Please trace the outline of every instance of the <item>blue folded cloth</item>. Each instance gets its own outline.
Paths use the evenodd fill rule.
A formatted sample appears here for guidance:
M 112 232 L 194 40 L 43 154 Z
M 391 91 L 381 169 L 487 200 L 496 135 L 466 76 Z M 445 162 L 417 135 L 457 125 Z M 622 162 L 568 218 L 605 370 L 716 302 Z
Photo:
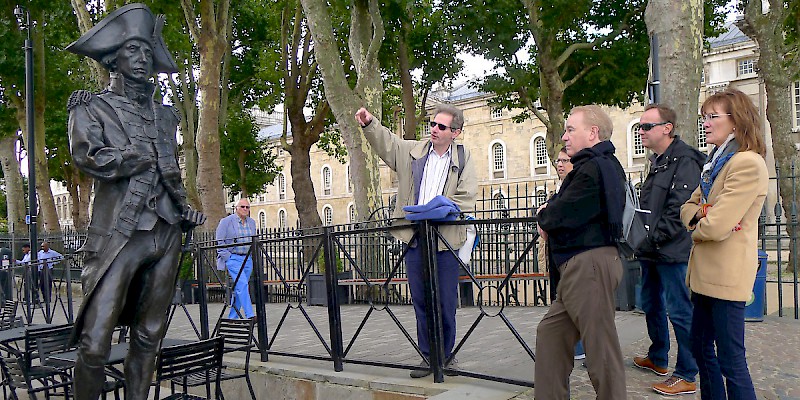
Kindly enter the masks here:
M 461 212 L 460 208 L 449 199 L 440 195 L 435 197 L 427 203 L 423 205 L 404 206 L 403 210 L 407 212 L 406 219 L 413 221 L 423 220 L 442 221 L 452 221 L 457 219 Z

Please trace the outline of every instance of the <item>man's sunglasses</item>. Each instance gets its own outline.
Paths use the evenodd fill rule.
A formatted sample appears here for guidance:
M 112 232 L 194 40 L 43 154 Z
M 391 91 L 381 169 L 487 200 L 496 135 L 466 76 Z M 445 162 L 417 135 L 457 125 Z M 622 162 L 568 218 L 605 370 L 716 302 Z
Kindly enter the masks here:
M 245 209 L 249 209 L 251 207 L 249 206 L 240 205 L 239 208 Z
M 667 121 L 666 122 L 652 123 L 640 123 L 639 128 L 643 131 L 649 131 L 655 127 L 665 125 L 670 123 L 672 122 Z
M 455 128 L 449 127 L 443 124 L 432 121 L 430 121 L 430 126 L 431 128 L 439 126 L 438 127 L 438 129 L 441 131 L 445 131 L 449 129 L 453 131 L 454 131 L 459 128 Z

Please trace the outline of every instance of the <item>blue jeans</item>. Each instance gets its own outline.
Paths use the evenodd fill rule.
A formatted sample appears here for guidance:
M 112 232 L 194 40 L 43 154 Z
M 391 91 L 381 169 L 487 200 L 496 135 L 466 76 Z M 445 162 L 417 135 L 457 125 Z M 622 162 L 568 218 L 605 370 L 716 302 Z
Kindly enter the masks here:
M 254 314 L 248 286 L 253 267 L 252 257 L 248 257 L 240 276 L 233 289 L 232 299 L 232 303 L 228 318 L 231 319 L 239 319 L 238 309 L 242 309 L 245 318 L 252 318 Z M 230 258 L 226 261 L 226 266 L 232 280 L 236 280 L 245 258 L 245 255 L 231 254 Z
M 645 313 L 648 333 L 651 343 L 648 352 L 648 357 L 657 367 L 668 368 L 668 354 L 670 346 L 669 333 L 667 322 L 668 317 L 674 329 L 678 348 L 676 365 L 673 375 L 681 378 L 688 382 L 694 382 L 699 369 L 691 351 L 690 338 L 693 310 L 688 288 L 685 283 L 687 268 L 687 263 L 670 263 L 641 260 L 642 272 L 642 285 L 641 292 L 642 308 Z
M 585 350 L 583 344 L 581 340 L 579 340 L 576 344 L 575 346 L 574 353 L 575 356 L 584 355 L 585 355 Z
M 437 265 L 439 288 L 439 294 L 441 309 L 445 357 L 449 358 L 455 345 L 456 327 L 456 311 L 458 303 L 458 282 L 460 265 L 454 255 L 448 251 L 439 251 L 437 255 Z M 427 311 L 424 284 L 427 279 L 424 273 L 422 253 L 419 246 L 408 249 L 406 256 L 407 273 L 416 319 L 418 345 L 423 354 L 428 358 L 430 349 L 430 340 L 428 336 Z
M 756 395 L 746 361 L 744 339 L 744 302 L 722 300 L 692 292 L 692 301 L 694 305 L 694 313 L 692 325 L 692 349 L 699 367 L 701 397 L 703 400 L 734 399 L 756 400 Z

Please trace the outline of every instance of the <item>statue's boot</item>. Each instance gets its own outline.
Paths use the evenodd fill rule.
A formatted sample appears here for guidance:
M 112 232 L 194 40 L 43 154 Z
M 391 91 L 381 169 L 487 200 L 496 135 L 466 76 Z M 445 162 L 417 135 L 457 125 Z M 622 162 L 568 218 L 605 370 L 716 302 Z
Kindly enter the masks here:
M 74 373 L 74 396 L 75 400 L 97 400 L 101 395 L 105 381 L 105 367 L 103 364 L 97 365 L 91 365 L 85 361 L 79 352 L 76 362 Z

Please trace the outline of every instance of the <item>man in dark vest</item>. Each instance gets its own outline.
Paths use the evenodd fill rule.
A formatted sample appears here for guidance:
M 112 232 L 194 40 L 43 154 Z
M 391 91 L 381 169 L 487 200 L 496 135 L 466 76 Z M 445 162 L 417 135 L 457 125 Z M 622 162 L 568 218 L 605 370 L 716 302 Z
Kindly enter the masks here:
M 188 207 L 177 159 L 176 130 L 179 120 L 172 108 L 154 101 L 155 84 L 150 80 L 154 74 L 178 72 L 161 37 L 163 17 L 157 18 L 144 4 L 131 4 L 114 11 L 79 39 L 67 47 L 68 51 L 95 59 L 111 72 L 109 88 L 99 94 L 78 90 L 68 100 L 70 149 L 75 163 L 81 170 L 94 178 L 94 198 L 87 241 L 81 249 L 85 256 L 82 277 L 84 299 L 76 319 L 73 340 L 78 343 L 79 353 L 75 369 L 75 398 L 79 400 L 98 399 L 104 383 L 104 366 L 109 354 L 113 329 L 118 325 L 130 326 L 130 348 L 124 366 L 127 400 L 143 400 L 147 398 L 160 342 L 165 332 L 167 311 L 172 299 L 177 277 L 182 232 L 204 222 L 206 217 Z

